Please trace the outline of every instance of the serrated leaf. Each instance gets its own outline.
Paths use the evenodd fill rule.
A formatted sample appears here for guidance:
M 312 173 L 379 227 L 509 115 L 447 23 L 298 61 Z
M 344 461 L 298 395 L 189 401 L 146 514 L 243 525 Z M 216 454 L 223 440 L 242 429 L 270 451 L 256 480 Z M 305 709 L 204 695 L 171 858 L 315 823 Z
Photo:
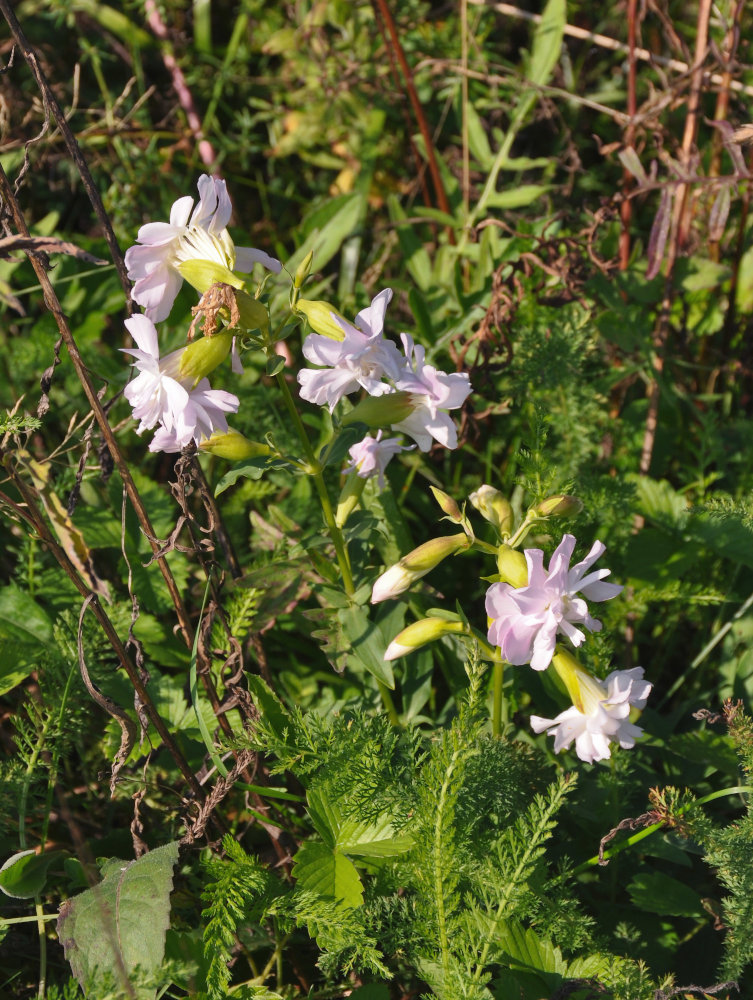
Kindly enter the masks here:
M 278 738 L 284 739 L 285 734 L 291 727 L 291 718 L 283 704 L 267 684 L 260 676 L 248 673 L 246 677 L 246 683 L 257 709 L 262 717 L 274 732 Z
M 74 976 L 85 990 L 106 989 L 108 984 L 122 983 L 123 973 L 130 976 L 138 967 L 146 977 L 158 973 L 163 963 L 166 931 L 169 925 L 170 897 L 173 881 L 172 872 L 178 858 L 178 843 L 172 843 L 156 849 L 133 862 L 111 862 L 104 870 L 108 873 L 98 885 L 68 900 L 61 906 L 57 924 L 57 933 Z M 132 986 L 139 1000 L 152 1000 L 157 990 Z
M 306 843 L 295 856 L 292 873 L 302 888 L 322 897 L 336 901 L 349 908 L 356 908 L 363 904 L 363 887 L 357 871 L 352 862 L 342 854 L 335 853 L 324 843 Z
M 336 849 L 348 855 L 372 858 L 393 857 L 406 852 L 414 846 L 414 839 L 407 833 L 396 835 L 389 816 L 381 816 L 377 822 L 371 824 L 349 820 L 342 822 L 337 835 Z

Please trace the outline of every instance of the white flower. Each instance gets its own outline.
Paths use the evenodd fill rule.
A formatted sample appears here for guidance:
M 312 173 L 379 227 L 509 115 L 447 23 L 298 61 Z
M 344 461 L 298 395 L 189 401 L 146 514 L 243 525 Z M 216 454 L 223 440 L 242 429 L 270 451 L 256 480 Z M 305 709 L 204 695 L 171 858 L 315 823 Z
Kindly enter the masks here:
M 226 228 L 233 210 L 224 181 L 203 174 L 198 181 L 199 201 L 194 209 L 194 198 L 187 195 L 172 204 L 169 223 L 159 222 L 148 223 L 139 229 L 137 243 L 126 251 L 125 258 L 129 278 L 135 282 L 132 294 L 133 300 L 144 307 L 147 317 L 156 322 L 166 319 L 183 281 L 177 265 L 188 259 L 208 260 L 228 268 L 246 273 L 251 271 L 256 262 L 277 273 L 282 268 L 279 261 L 260 250 L 235 246 Z
M 367 478 L 377 473 L 379 488 L 384 489 L 385 484 L 384 473 L 387 465 L 394 455 L 409 448 L 402 445 L 400 438 L 392 438 L 382 439 L 383 431 L 379 430 L 377 436 L 366 435 L 362 441 L 352 446 L 349 450 L 351 461 L 345 468 L 346 472 L 357 471 L 358 477 Z
M 303 355 L 309 362 L 322 366 L 322 370 L 304 369 L 299 372 L 300 394 L 303 399 L 318 405 L 328 404 L 331 412 L 342 397 L 362 387 L 371 395 L 381 395 L 391 391 L 389 386 L 381 381 L 384 375 L 394 380 L 399 375 L 403 360 L 396 346 L 383 336 L 384 314 L 392 296 L 392 289 L 385 289 L 374 298 L 369 306 L 357 315 L 354 326 L 332 312 L 332 318 L 343 331 L 344 337 L 341 341 L 315 333 L 308 335 L 303 344 Z
M 629 721 L 630 708 L 642 709 L 652 688 L 651 684 L 643 680 L 644 669 L 637 667 L 629 670 L 612 671 L 602 683 L 579 669 L 577 678 L 582 710 L 574 705 L 551 720 L 535 716 L 531 716 L 531 725 L 536 734 L 545 731 L 554 736 L 554 751 L 558 753 L 575 742 L 576 753 L 580 759 L 590 763 L 610 757 L 609 742 L 619 743 L 622 748 L 632 748 L 643 730 Z
M 601 630 L 601 622 L 590 616 L 585 600 L 575 596 L 579 592 L 590 600 L 601 601 L 610 599 L 623 590 L 621 586 L 600 581 L 611 573 L 607 568 L 583 575 L 606 549 L 600 541 L 595 542 L 586 558 L 570 569 L 569 564 L 576 541 L 574 536 L 566 534 L 553 554 L 547 572 L 543 568 L 543 551 L 536 549 L 526 549 L 525 556 L 528 568 L 528 584 L 515 589 L 510 583 L 495 583 L 488 589 L 486 597 L 486 612 L 491 621 L 488 633 L 489 642 L 500 648 L 504 659 L 513 664 L 529 663 L 534 669 L 543 670 L 548 666 L 554 653 L 558 633 L 564 634 L 576 647 L 584 641 L 586 635 L 574 625 L 579 622 L 592 632 Z
M 402 370 L 396 382 L 396 389 L 410 392 L 416 405 L 414 411 L 405 419 L 393 426 L 395 430 L 400 430 L 410 435 L 416 442 L 421 451 L 429 451 L 433 438 L 446 447 L 452 449 L 457 448 L 457 433 L 453 419 L 444 411 L 460 408 L 471 391 L 468 373 L 444 373 L 425 363 L 425 351 L 423 347 L 415 344 L 409 334 L 401 334 L 405 355 Z
M 137 434 L 160 425 L 160 432 L 155 437 L 152 450 L 179 450 L 193 440 L 198 444 L 204 437 L 210 437 L 214 430 L 227 431 L 226 412 L 238 412 L 239 399 L 229 392 L 211 389 L 208 379 L 203 378 L 194 386 L 192 379 L 179 379 L 180 359 L 184 349 L 173 352 L 160 360 L 157 332 L 151 320 L 142 315 L 135 315 L 124 322 L 137 345 L 137 349 L 125 349 L 136 359 L 134 365 L 140 374 L 125 387 L 124 394 L 133 408 L 134 418 L 140 421 Z

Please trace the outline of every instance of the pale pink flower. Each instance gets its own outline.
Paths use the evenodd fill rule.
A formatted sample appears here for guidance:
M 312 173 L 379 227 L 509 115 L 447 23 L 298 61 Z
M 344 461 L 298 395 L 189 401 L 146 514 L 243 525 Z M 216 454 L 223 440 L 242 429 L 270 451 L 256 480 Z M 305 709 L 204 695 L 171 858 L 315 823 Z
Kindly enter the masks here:
M 156 322 L 167 318 L 183 281 L 177 265 L 189 259 L 207 260 L 236 271 L 249 273 L 257 262 L 276 273 L 281 270 L 280 262 L 264 252 L 253 248 L 235 246 L 227 230 L 232 208 L 225 181 L 203 174 L 198 181 L 199 201 L 194 209 L 194 198 L 186 195 L 172 204 L 169 223 L 159 222 L 148 223 L 139 229 L 137 243 L 126 251 L 125 258 L 129 278 L 135 282 L 132 294 L 133 300 L 143 307 L 148 318 Z
M 226 412 L 238 412 L 239 399 L 229 392 L 211 389 L 208 379 L 202 378 L 195 386 L 192 379 L 181 379 L 179 375 L 182 348 L 160 359 L 157 332 L 151 320 L 142 315 L 135 315 L 124 322 L 138 348 L 123 351 L 135 357 L 134 367 L 140 372 L 126 387 L 123 394 L 132 406 L 134 418 L 139 421 L 137 434 L 160 425 L 162 433 L 156 436 L 157 446 L 151 450 L 179 450 L 193 440 L 198 444 L 203 438 L 211 436 L 214 430 L 227 431 Z M 158 442 L 169 443 L 171 447 L 164 447 Z
M 637 667 L 629 670 L 613 671 L 601 682 L 582 671 L 578 671 L 578 681 L 583 711 L 574 705 L 551 720 L 535 716 L 531 716 L 531 725 L 536 734 L 545 731 L 554 737 L 554 751 L 558 753 L 575 742 L 576 753 L 580 759 L 590 763 L 610 757 L 609 744 L 613 742 L 630 749 L 643 731 L 628 720 L 631 708 L 644 709 L 652 685 L 643 679 L 644 669 Z
M 410 392 L 416 405 L 412 413 L 399 423 L 393 425 L 393 429 L 405 432 L 413 438 L 421 451 L 428 451 L 433 439 L 451 450 L 457 447 L 457 434 L 454 422 L 446 411 L 461 407 L 472 390 L 467 373 L 444 373 L 425 363 L 425 348 L 414 343 L 409 334 L 401 334 L 405 355 L 402 369 L 395 383 L 397 389 Z
M 322 369 L 304 369 L 299 372 L 300 394 L 303 399 L 318 405 L 328 405 L 331 412 L 343 396 L 362 388 L 372 395 L 381 395 L 391 391 L 390 387 L 381 381 L 383 376 L 393 379 L 397 378 L 402 364 L 402 358 L 395 344 L 383 337 L 384 314 L 392 296 L 392 289 L 385 289 L 372 299 L 369 307 L 359 312 L 353 326 L 333 312 L 332 317 L 343 332 L 343 340 L 338 340 L 315 333 L 308 335 L 303 344 L 303 355 L 309 362 L 322 366 Z
M 569 568 L 576 541 L 574 536 L 566 534 L 551 557 L 548 572 L 543 568 L 543 551 L 536 549 L 524 550 L 529 574 L 527 586 L 515 588 L 509 583 L 493 583 L 486 594 L 486 612 L 491 621 L 488 632 L 489 642 L 500 648 L 503 658 L 513 664 L 529 664 L 536 670 L 546 669 L 554 654 L 557 634 L 563 634 L 577 647 L 584 641 L 585 635 L 575 624 L 581 624 L 593 633 L 601 629 L 601 622 L 591 617 L 585 600 L 575 595 L 580 594 L 592 601 L 603 601 L 613 598 L 622 590 L 622 586 L 601 582 L 611 571 L 603 569 L 584 575 L 605 550 L 605 546 L 597 540 L 584 560 Z
M 358 477 L 367 478 L 377 473 L 379 489 L 384 489 L 385 483 L 384 473 L 387 465 L 394 455 L 411 448 L 402 445 L 401 439 L 397 437 L 382 439 L 383 431 L 379 430 L 376 437 L 369 435 L 349 449 L 351 461 L 345 468 L 346 472 L 357 471 Z

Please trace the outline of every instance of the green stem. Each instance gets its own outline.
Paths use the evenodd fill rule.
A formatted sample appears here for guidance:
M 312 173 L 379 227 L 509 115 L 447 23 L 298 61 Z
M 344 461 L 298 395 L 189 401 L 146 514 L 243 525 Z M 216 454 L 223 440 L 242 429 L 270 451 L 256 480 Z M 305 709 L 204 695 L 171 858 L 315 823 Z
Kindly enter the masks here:
M 400 727 L 400 719 L 394 704 L 390 690 L 382 681 L 377 680 L 378 686 L 382 700 L 384 706 L 390 721 L 393 726 Z
M 629 837 L 612 848 L 604 852 L 601 859 L 598 855 L 592 857 L 571 871 L 573 876 L 580 874 L 597 865 L 603 860 L 608 860 L 625 849 L 641 841 L 666 825 L 664 821 L 648 826 Z M 682 807 L 678 811 L 678 815 L 681 815 L 694 805 L 702 805 L 714 800 L 728 795 L 750 793 L 751 789 L 747 786 L 735 786 L 714 792 Z
M 285 378 L 283 372 L 279 372 L 275 377 L 282 393 L 285 404 L 301 440 L 320 501 L 326 525 L 335 549 L 336 555 L 342 578 L 344 590 L 348 596 L 352 596 L 355 590 L 350 563 L 343 535 L 336 523 L 334 514 L 322 473 L 321 465 L 317 459 Z
M 504 662 L 501 658 L 496 660 L 494 664 L 492 681 L 493 685 L 492 732 L 494 737 L 499 738 L 502 734 L 503 712 L 504 701 L 503 694 L 503 684 Z

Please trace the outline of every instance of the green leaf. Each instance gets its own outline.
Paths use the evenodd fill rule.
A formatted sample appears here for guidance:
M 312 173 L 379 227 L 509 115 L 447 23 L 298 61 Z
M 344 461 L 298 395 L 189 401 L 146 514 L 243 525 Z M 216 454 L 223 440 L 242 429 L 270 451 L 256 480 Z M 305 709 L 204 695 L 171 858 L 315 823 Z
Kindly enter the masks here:
M 170 898 L 173 868 L 178 858 L 178 843 L 172 843 L 156 849 L 133 862 L 113 861 L 104 870 L 108 873 L 98 885 L 68 900 L 61 906 L 57 926 L 58 935 L 74 975 L 84 989 L 104 990 L 114 983 L 122 982 L 124 971 L 129 977 L 138 967 L 146 977 L 158 973 L 163 963 L 166 931 L 169 925 Z M 133 987 L 139 1000 L 152 1000 L 156 989 Z
M 492 193 L 488 196 L 487 205 L 498 208 L 516 208 L 528 206 L 549 190 L 549 185 L 527 184 Z
M 215 496 L 218 496 L 242 478 L 248 478 L 254 480 L 260 480 L 267 464 L 266 459 L 259 458 L 230 470 L 221 478 L 215 489 Z
M 337 210 L 321 228 L 315 228 L 301 246 L 289 260 L 285 266 L 292 274 L 309 252 L 313 252 L 313 269 L 320 270 L 334 257 L 344 242 L 353 232 L 358 225 L 363 213 L 366 199 L 362 192 L 355 192 L 338 199 L 332 199 L 331 205 L 338 205 Z
M 539 86 L 547 83 L 560 57 L 566 19 L 566 0 L 549 0 L 542 14 L 542 18 L 535 31 L 531 55 L 528 65 L 526 75 L 531 82 Z
M 48 616 L 29 594 L 19 588 L 14 583 L 0 589 L 0 696 L 23 682 L 38 665 L 40 649 L 52 640 L 52 624 Z
M 422 291 L 428 291 L 433 282 L 432 264 L 431 259 L 423 244 L 407 221 L 407 216 L 396 196 L 389 196 L 388 204 L 391 220 L 398 224 L 396 229 L 405 265 L 414 281 Z
M 465 109 L 468 131 L 469 150 L 483 171 L 488 172 L 491 168 L 494 159 L 487 135 L 480 117 L 469 100 Z
M 291 718 L 283 704 L 263 679 L 259 675 L 247 674 L 246 679 L 247 686 L 256 707 L 260 714 L 279 739 L 284 739 L 286 731 L 291 730 Z
M 266 360 L 266 373 L 269 378 L 273 377 L 284 369 L 285 365 L 285 358 L 280 355 L 276 354 Z
M 390 817 L 382 815 L 377 822 L 369 824 L 346 819 L 341 825 L 337 837 L 336 848 L 348 855 L 371 858 L 380 858 L 393 857 L 406 852 L 414 846 L 414 839 L 407 833 L 396 835 Z
M 325 898 L 333 900 L 348 908 L 360 907 L 363 902 L 363 887 L 356 868 L 348 858 L 341 854 L 335 853 L 325 843 L 306 843 L 295 855 L 292 873 L 302 888 Z
M 663 915 L 682 916 L 700 916 L 705 913 L 698 893 L 683 883 L 661 872 L 652 872 L 635 875 L 627 887 L 632 900 L 642 910 Z
M 11 584 L 0 589 L 0 635 L 13 637 L 24 644 L 36 645 L 48 643 L 52 638 L 52 623 L 47 615 L 30 595 L 13 584 Z
M 350 643 L 352 651 L 350 659 L 354 659 L 374 676 L 393 691 L 395 686 L 394 675 L 390 661 L 384 661 L 384 654 L 390 641 L 400 630 L 400 626 L 389 628 L 390 638 L 386 637 L 379 623 L 369 621 L 367 609 L 360 607 L 349 607 L 338 612 L 337 616 L 343 627 L 344 633 Z M 403 604 L 398 604 L 385 617 L 403 616 L 405 610 Z
M 33 850 L 27 850 L 16 853 L 0 867 L 0 890 L 10 897 L 22 899 L 29 899 L 39 895 L 42 891 L 46 882 L 48 868 L 66 852 L 60 851 L 54 851 L 38 854 Z

